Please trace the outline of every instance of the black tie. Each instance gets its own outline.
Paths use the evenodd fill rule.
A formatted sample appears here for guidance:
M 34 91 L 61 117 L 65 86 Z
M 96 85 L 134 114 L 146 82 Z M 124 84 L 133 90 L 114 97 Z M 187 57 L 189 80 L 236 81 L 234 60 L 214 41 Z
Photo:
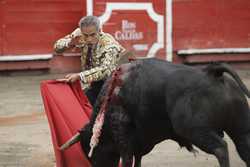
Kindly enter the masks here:
M 91 69 L 92 65 L 91 66 L 92 62 L 92 45 L 88 45 L 87 55 L 86 60 L 86 70 L 87 70 Z

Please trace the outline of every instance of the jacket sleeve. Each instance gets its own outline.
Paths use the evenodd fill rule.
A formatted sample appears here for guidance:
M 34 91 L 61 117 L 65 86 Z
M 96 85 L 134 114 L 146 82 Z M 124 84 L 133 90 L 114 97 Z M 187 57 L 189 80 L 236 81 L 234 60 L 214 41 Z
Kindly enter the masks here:
M 80 36 L 81 36 L 81 32 L 79 28 L 78 28 L 75 30 L 70 34 L 69 34 L 62 38 L 56 41 L 54 45 L 54 51 L 57 53 L 61 53 L 68 49 L 73 48 L 71 47 L 74 47 L 69 45 L 71 41 Z
M 116 68 L 117 64 L 117 60 L 121 51 L 121 48 L 117 45 L 110 45 L 106 47 L 102 53 L 101 57 L 103 57 L 101 61 L 101 65 L 93 68 L 92 69 L 81 72 L 80 75 L 82 82 L 86 83 L 90 83 L 94 81 L 98 81 L 103 79 L 109 76 Z

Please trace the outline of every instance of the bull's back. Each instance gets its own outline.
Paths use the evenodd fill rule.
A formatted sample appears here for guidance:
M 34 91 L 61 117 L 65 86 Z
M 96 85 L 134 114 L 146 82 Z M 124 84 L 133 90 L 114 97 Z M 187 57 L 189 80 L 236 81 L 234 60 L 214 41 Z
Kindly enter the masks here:
M 183 65 L 178 65 L 161 60 L 155 59 L 147 59 L 143 60 L 133 62 L 137 64 L 135 68 L 130 72 L 128 79 L 124 82 L 123 87 L 121 91 L 121 95 L 127 103 L 132 105 L 138 108 L 140 103 L 148 105 L 148 108 L 151 109 L 155 107 L 159 108 L 162 104 L 166 108 L 166 102 L 169 98 L 173 100 L 179 96 L 181 96 L 184 91 L 196 85 L 196 82 L 201 80 L 202 77 L 204 77 L 200 70 L 196 70 L 191 67 Z

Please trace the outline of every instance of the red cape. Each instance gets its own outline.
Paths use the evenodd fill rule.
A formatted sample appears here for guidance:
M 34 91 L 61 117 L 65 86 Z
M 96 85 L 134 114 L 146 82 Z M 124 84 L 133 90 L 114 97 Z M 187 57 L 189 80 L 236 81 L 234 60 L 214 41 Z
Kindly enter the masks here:
M 63 144 L 81 129 L 89 120 L 92 110 L 92 108 L 86 96 L 84 95 L 79 82 L 72 84 L 68 84 L 60 82 L 54 81 L 43 81 L 41 84 L 41 93 L 43 100 L 46 113 L 50 127 L 52 139 L 56 160 L 56 167 L 92 167 L 85 156 L 82 151 L 79 143 L 74 145 L 68 149 L 64 151 L 60 151 L 59 147 Z

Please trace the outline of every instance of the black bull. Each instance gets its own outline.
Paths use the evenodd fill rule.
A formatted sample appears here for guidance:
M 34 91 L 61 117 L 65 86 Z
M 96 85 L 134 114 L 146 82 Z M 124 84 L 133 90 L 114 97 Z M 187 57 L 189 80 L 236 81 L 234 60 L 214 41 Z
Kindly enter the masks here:
M 130 64 L 125 64 L 120 67 L 120 73 L 115 79 L 119 81 L 111 92 L 108 91 L 109 84 L 114 85 L 114 81 L 108 79 L 102 89 L 98 97 L 90 122 L 81 130 L 79 135 L 72 141 L 63 146 L 64 147 L 76 142 L 80 140 L 82 148 L 87 156 L 90 149 L 89 145 L 92 134 L 92 130 L 95 120 L 103 102 L 105 96 L 109 96 L 108 104 L 106 108 L 104 123 L 98 145 L 94 150 L 90 161 L 93 167 L 117 167 L 121 157 L 123 167 L 131 167 L 134 162 L 135 167 L 141 167 L 141 160 L 142 156 L 150 152 L 156 144 L 166 139 L 171 139 L 177 142 L 180 146 L 184 146 L 190 151 L 195 151 L 192 146 L 193 145 L 210 154 L 215 155 L 218 160 L 221 167 L 230 167 L 229 162 L 227 144 L 223 139 L 223 132 L 227 133 L 233 141 L 241 158 L 244 160 L 248 167 L 250 167 L 250 113 L 249 108 L 245 94 L 250 98 L 250 93 L 242 82 L 237 74 L 226 64 L 212 64 L 202 69 L 197 69 L 183 65 L 177 65 L 164 61 L 153 59 L 147 59 L 143 60 L 138 60 Z M 231 76 L 223 75 L 225 73 Z

